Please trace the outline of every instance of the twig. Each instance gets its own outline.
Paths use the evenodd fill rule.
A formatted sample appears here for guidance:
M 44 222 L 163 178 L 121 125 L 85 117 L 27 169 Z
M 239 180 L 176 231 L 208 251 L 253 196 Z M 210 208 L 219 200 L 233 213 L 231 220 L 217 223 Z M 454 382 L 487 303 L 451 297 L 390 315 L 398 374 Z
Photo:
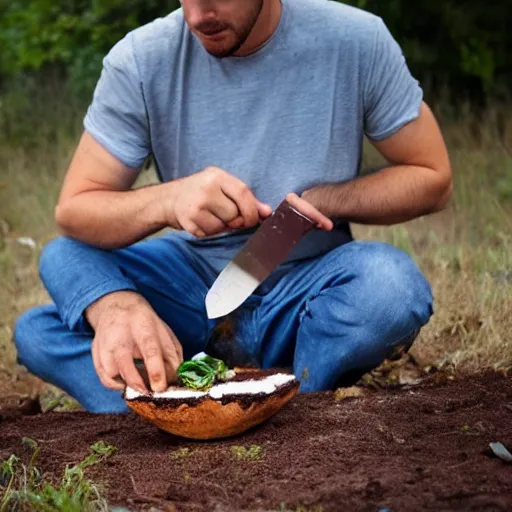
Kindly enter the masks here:
M 465 461 L 454 465 L 448 466 L 449 469 L 452 469 L 457 468 L 461 466 L 465 465 L 469 463 L 473 463 L 475 462 L 474 459 L 469 459 Z
M 216 488 L 222 491 L 227 501 L 228 499 L 229 501 L 229 496 L 227 492 L 221 485 L 213 483 L 214 482 L 203 482 L 202 480 L 201 484 Z
M 39 439 L 37 440 L 38 444 L 44 445 L 45 444 L 49 444 L 62 441 L 63 439 L 67 439 L 70 437 L 68 436 L 60 436 L 62 437 L 54 438 L 55 439 L 41 440 Z
M 130 475 L 130 477 L 132 484 L 134 492 L 138 495 L 139 493 L 138 489 L 136 485 L 135 480 L 133 476 L 134 475 Z

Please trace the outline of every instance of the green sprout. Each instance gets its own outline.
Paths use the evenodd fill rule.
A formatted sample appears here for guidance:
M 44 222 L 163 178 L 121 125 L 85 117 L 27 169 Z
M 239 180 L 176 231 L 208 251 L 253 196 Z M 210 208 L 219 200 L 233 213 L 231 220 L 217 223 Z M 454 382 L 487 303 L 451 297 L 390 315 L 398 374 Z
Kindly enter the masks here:
M 186 361 L 182 363 L 178 369 L 178 376 L 181 383 L 187 387 L 198 390 L 211 388 L 215 380 L 215 369 L 213 368 L 203 361 L 199 360 L 200 361 Z
M 188 448 L 180 448 L 170 453 L 170 458 L 173 459 L 179 459 L 188 457 L 190 454 L 190 449 Z
M 239 460 L 260 460 L 264 455 L 264 450 L 262 446 L 256 445 L 249 446 L 232 446 L 231 450 L 233 457 Z
M 205 354 L 201 354 L 189 361 L 184 361 L 179 367 L 177 372 L 180 383 L 189 388 L 196 390 L 206 390 L 212 387 L 216 380 L 226 381 L 234 376 L 234 372 L 229 370 L 226 364 L 222 360 L 214 358 Z
M 25 466 L 17 456 L 13 455 L 6 461 L 0 464 L 0 512 L 22 511 L 47 512 L 105 512 L 109 510 L 106 500 L 102 495 L 103 488 L 86 477 L 86 469 L 105 460 L 116 452 L 116 447 L 107 445 L 102 441 L 96 443 L 90 447 L 90 454 L 75 466 L 66 466 L 60 482 L 45 480 L 42 472 L 36 465 L 40 449 L 36 441 L 29 438 L 23 438 L 23 443 L 33 450 L 30 462 Z

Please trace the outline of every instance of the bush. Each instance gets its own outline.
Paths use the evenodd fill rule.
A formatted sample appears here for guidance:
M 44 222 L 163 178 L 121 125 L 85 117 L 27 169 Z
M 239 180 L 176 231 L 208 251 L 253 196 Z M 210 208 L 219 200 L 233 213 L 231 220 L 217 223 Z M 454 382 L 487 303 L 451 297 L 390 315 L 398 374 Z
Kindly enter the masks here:
M 12 77 L 22 72 L 39 71 L 49 66 L 64 68 L 73 82 L 87 92 L 93 87 L 101 69 L 102 58 L 109 49 L 129 31 L 159 16 L 167 14 L 179 6 L 179 0 L 127 0 L 123 1 L 117 0 L 69 0 L 58 2 L 51 0 L 0 0 L 0 76 Z
M 507 92 L 508 85 L 512 80 L 512 61 L 509 50 L 512 46 L 512 11 L 505 2 L 479 0 L 451 2 L 443 0 L 420 0 L 413 2 L 406 0 L 345 0 L 348 3 L 375 13 L 382 17 L 403 48 L 413 72 L 428 90 L 437 91 L 447 87 L 453 91 L 456 98 L 467 96 L 475 98 Z M 164 16 L 180 6 L 179 0 L 91 0 L 70 0 L 58 2 L 50 0 L 0 0 L 0 77 L 11 77 L 22 72 L 42 70 L 49 66 L 62 68 L 81 91 L 90 92 L 99 74 L 102 58 L 111 47 L 130 30 L 160 16 Z
M 445 0 L 421 0 L 414 2 L 407 0 L 351 0 L 347 2 L 381 16 L 402 47 L 414 74 L 430 89 L 437 91 L 441 90 L 447 86 L 454 92 L 456 97 L 466 96 L 474 98 L 479 95 L 498 95 L 508 94 L 508 89 L 512 79 L 512 59 L 509 50 L 512 46 L 512 32 L 509 28 L 512 23 L 512 11 L 505 2 L 478 0 L 461 0 L 449 2 Z

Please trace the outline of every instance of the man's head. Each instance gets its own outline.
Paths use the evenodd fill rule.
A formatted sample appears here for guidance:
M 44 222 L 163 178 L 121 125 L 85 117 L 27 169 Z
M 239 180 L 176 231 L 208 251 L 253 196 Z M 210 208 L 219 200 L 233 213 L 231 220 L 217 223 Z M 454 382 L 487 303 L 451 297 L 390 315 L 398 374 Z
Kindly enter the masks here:
M 212 55 L 219 58 L 230 56 L 237 52 L 248 39 L 256 24 L 264 6 L 266 0 L 181 0 L 185 19 L 192 32 L 197 36 L 206 50 Z

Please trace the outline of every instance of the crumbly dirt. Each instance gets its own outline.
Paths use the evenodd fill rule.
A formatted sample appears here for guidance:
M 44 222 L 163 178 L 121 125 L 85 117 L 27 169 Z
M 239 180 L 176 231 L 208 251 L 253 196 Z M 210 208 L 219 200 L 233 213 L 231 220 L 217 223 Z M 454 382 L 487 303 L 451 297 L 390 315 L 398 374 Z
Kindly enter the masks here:
M 501 374 L 487 373 L 437 385 L 425 383 L 408 389 L 365 391 L 365 397 L 339 399 L 356 393 L 330 393 L 299 395 L 279 413 L 265 424 L 236 438 L 221 441 L 191 442 L 165 434 L 136 416 L 95 416 L 80 412 L 25 416 L 5 415 L 0 422 L 0 461 L 15 453 L 28 458 L 28 449 L 22 446 L 22 436 L 34 438 L 42 448 L 39 465 L 51 478 L 61 474 L 66 464 L 75 464 L 88 453 L 88 447 L 99 440 L 117 446 L 118 452 L 105 462 L 88 470 L 88 476 L 106 484 L 110 503 L 134 510 L 191 511 L 257 511 L 284 510 L 361 511 L 376 512 L 384 508 L 393 511 L 512 511 L 512 466 L 495 457 L 489 448 L 489 442 L 500 442 L 512 451 L 512 379 Z

